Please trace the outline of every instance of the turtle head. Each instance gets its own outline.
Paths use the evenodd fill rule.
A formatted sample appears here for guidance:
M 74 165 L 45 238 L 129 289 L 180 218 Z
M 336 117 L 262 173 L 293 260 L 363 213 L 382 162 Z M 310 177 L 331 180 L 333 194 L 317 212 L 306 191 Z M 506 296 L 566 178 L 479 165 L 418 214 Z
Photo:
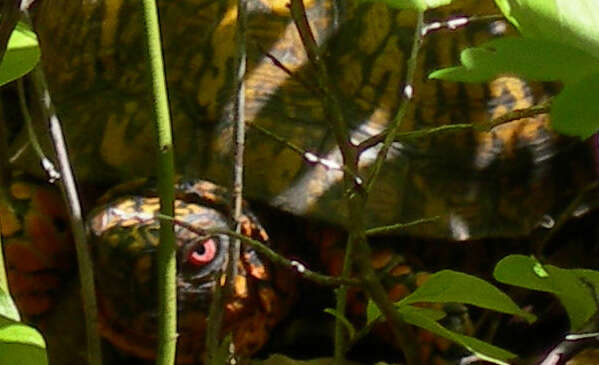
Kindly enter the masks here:
M 157 197 L 129 195 L 116 199 L 91 213 L 88 225 L 94 257 L 101 321 L 101 333 L 118 348 L 139 357 L 152 358 L 154 354 L 158 312 L 156 283 L 157 249 L 159 242 L 159 223 L 155 216 L 159 208 Z M 216 207 L 179 196 L 175 203 L 175 214 L 174 225 L 177 249 L 178 342 L 179 362 L 193 362 L 201 358 L 203 351 L 207 315 L 214 288 L 226 281 L 221 271 L 225 267 L 230 238 L 223 234 L 205 235 L 206 231 L 227 229 L 227 215 Z M 259 349 L 267 341 L 269 329 L 281 318 L 280 301 L 277 293 L 272 287 L 268 268 L 251 248 L 242 246 L 233 285 L 233 295 L 225 301 L 224 316 L 225 331 L 232 331 L 237 348 L 243 353 L 250 354 Z M 253 218 L 245 217 L 243 233 L 256 238 L 268 238 L 260 226 Z

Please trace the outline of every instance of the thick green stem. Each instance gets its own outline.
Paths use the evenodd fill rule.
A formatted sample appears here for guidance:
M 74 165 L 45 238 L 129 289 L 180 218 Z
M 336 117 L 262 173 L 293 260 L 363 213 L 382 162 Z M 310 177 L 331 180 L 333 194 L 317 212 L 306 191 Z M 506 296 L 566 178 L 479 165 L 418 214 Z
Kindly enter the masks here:
M 158 190 L 160 198 L 160 212 L 165 215 L 174 216 L 174 158 L 169 108 L 163 61 L 158 14 L 155 0 L 143 0 L 147 49 L 152 81 L 155 118 L 155 128 L 157 132 L 158 146 Z M 156 364 L 167 365 L 174 364 L 176 353 L 177 327 L 176 276 L 176 251 L 175 240 L 172 222 L 162 220 L 160 227 L 160 243 L 157 256 L 157 260 L 159 328 L 159 337 Z

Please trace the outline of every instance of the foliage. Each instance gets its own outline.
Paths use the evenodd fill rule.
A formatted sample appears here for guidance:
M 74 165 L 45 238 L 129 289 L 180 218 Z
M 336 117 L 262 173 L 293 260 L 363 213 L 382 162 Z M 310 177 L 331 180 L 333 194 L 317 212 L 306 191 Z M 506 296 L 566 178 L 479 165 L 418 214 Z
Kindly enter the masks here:
M 18 23 L 16 28 L 11 35 L 5 54 L 0 65 L 0 86 L 23 76 L 32 70 L 39 61 L 40 57 L 40 50 L 38 45 L 37 36 L 27 26 L 22 23 Z
M 571 327 L 573 331 L 581 329 L 597 311 L 597 295 L 596 290 L 599 286 L 599 271 L 583 269 L 564 269 L 551 265 L 542 265 L 534 258 L 521 255 L 511 255 L 502 259 L 495 267 L 494 276 L 499 282 L 554 294 L 560 301 L 564 307 L 570 319 Z
M 42 335 L 35 329 L 20 322 L 20 315 L 9 293 L 0 288 L 0 363 L 9 364 L 48 365 L 45 341 Z M 36 35 L 24 23 L 18 23 L 9 40 L 6 51 L 0 65 L 0 86 L 23 76 L 32 70 L 38 62 L 40 57 L 40 51 Z M 0 240 L 0 251 L 2 246 Z
M 19 364 L 44 365 L 48 363 L 46 355 L 45 342 L 41 334 L 35 329 L 19 322 L 19 315 L 13 302 L 9 294 L 0 289 L 0 362 L 8 364 Z
M 433 72 L 428 77 L 453 81 L 474 82 L 487 81 L 499 74 L 511 73 L 531 80 L 546 81 L 561 81 L 564 85 L 563 92 L 554 98 L 551 114 L 552 125 L 555 130 L 563 134 L 587 138 L 599 129 L 599 122 L 596 117 L 597 105 L 594 95 L 597 90 L 596 82 L 599 76 L 599 3 L 592 0 L 567 1 L 563 0 L 495 0 L 507 19 L 521 32 L 521 37 L 510 37 L 493 40 L 478 47 L 465 49 L 460 56 L 462 65 Z
M 443 270 L 432 275 L 416 290 L 401 300 L 394 304 L 406 322 L 425 329 L 431 332 L 455 342 L 463 346 L 481 358 L 494 363 L 503 364 L 516 355 L 475 338 L 445 328 L 438 321 L 447 316 L 444 312 L 439 310 L 414 306 L 413 304 L 430 303 L 464 303 L 508 314 L 521 316 L 529 321 L 535 321 L 535 316 L 520 309 L 508 296 L 492 285 L 481 279 L 470 275 L 450 270 Z M 377 320 L 381 314 L 377 308 L 370 302 L 368 306 L 368 323 Z

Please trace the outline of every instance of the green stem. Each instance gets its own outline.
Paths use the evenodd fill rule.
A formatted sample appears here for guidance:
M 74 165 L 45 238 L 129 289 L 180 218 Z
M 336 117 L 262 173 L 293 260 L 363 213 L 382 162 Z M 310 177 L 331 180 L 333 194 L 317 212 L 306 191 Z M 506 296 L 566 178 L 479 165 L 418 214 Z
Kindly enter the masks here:
M 168 100 L 161 45 L 160 31 L 157 8 L 155 0 L 143 0 L 144 19 L 148 58 L 151 71 L 155 118 L 155 127 L 158 139 L 158 191 L 160 198 L 160 212 L 165 215 L 174 216 L 174 157 Z M 176 251 L 175 240 L 172 222 L 161 221 L 160 228 L 160 243 L 157 255 L 158 297 L 158 317 L 159 336 L 156 364 L 165 365 L 170 365 L 175 363 L 177 332 L 176 272 Z
M 338 317 L 335 322 L 334 349 L 334 354 L 335 364 L 339 364 L 343 363 L 346 352 L 348 348 L 347 343 L 346 330 L 342 320 L 341 321 Z M 343 266 L 341 276 L 342 280 L 350 277 L 351 273 L 353 251 L 353 245 L 351 244 L 353 241 L 350 236 L 346 245 Z M 341 285 L 336 291 L 336 312 L 339 316 L 343 316 L 346 312 L 348 285 Z
M 347 193 L 347 205 L 349 218 L 347 227 L 350 239 L 347 244 L 348 249 L 354 249 L 353 262 L 357 264 L 358 272 L 360 278 L 368 295 L 391 323 L 394 334 L 405 355 L 407 364 L 412 365 L 420 364 L 417 342 L 411 334 L 412 328 L 402 321 L 400 316 L 393 306 L 370 264 L 370 249 L 365 235 L 364 212 L 368 196 L 368 189 L 362 189 L 362 180 L 358 178 L 358 149 L 349 142 L 349 131 L 337 96 L 331 86 L 326 67 L 314 38 L 307 19 L 303 0 L 291 0 L 290 7 L 291 14 L 309 59 L 315 70 L 319 88 L 323 91 L 325 111 L 343 158 L 343 164 L 349 172 L 344 172 L 344 186 Z M 377 162 L 371 171 L 367 186 L 371 186 L 378 174 L 401 120 L 406 113 L 411 97 L 411 83 L 409 83 L 410 92 L 405 92 L 407 97 L 400 107 L 395 123 L 395 131 L 386 136 L 385 144 L 377 157 Z M 407 80 L 412 80 L 415 72 L 416 57 L 422 41 L 421 32 L 424 14 L 420 13 L 411 57 L 409 63 Z M 336 344 L 342 347 L 335 350 L 335 363 L 340 364 L 344 362 L 343 355 L 345 348 L 344 339 L 337 339 Z M 348 265 L 353 261 L 348 259 Z
M 366 184 L 366 192 L 370 191 L 379 174 L 383 164 L 386 159 L 387 153 L 391 145 L 395 138 L 401 124 L 412 102 L 414 91 L 413 87 L 415 75 L 418 63 L 418 56 L 423 40 L 422 31 L 424 24 L 424 12 L 418 12 L 411 53 L 408 61 L 405 84 L 403 92 L 403 99 L 387 133 L 382 147 L 378 154 L 374 164 L 370 171 Z

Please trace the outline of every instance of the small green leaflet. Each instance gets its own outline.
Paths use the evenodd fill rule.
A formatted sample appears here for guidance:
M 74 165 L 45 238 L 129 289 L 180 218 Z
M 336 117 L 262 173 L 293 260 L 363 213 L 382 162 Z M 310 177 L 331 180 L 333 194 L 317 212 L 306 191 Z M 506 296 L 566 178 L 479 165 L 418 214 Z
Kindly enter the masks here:
M 0 351 L 2 364 L 16 364 L 39 365 L 47 365 L 46 347 L 44 339 L 40 333 L 35 329 L 18 322 L 12 321 L 0 316 Z
M 599 58 L 599 2 L 595 0 L 495 0 L 497 5 L 511 23 L 515 25 L 524 37 L 553 41 L 577 47 L 588 52 Z
M 539 276 L 534 267 L 539 261 L 530 257 L 522 255 L 511 255 L 504 258 L 497 263 L 493 274 L 496 280 L 503 283 L 554 294 L 560 301 L 564 307 L 570 320 L 572 332 L 579 329 L 597 312 L 594 289 L 599 286 L 599 271 L 576 269 L 564 269 L 551 265 L 541 265 L 547 274 L 546 278 Z
M 6 52 L 0 65 L 0 85 L 3 85 L 18 78 L 23 76 L 33 69 L 40 59 L 40 50 L 38 44 L 37 37 L 26 25 L 19 23 L 11 35 L 8 44 Z

